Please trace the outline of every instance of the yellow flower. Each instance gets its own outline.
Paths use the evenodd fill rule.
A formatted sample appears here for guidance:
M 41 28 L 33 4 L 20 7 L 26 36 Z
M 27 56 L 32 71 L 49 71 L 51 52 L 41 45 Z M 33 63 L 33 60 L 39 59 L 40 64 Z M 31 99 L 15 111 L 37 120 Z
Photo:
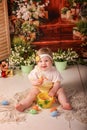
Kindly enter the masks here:
M 36 62 L 39 62 L 40 60 L 40 56 L 36 56 Z

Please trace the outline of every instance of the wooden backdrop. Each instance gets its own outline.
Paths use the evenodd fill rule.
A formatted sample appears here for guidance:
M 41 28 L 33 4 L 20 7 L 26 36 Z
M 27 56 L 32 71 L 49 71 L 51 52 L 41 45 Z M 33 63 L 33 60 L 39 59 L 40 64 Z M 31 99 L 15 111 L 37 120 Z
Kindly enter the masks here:
M 7 0 L 0 0 L 0 61 L 3 60 L 9 56 L 10 52 L 10 37 L 9 24 L 8 15 Z

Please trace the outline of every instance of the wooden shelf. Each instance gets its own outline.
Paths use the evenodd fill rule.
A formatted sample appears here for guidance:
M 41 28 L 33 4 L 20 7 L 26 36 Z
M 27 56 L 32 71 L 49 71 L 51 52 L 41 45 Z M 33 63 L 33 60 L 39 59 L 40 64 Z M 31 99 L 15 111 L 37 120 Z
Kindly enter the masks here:
M 38 49 L 42 47 L 48 47 L 53 51 L 57 51 L 59 47 L 60 48 L 67 49 L 68 48 L 72 48 L 77 51 L 79 50 L 82 42 L 81 40 L 52 40 L 54 41 L 50 40 L 48 41 L 44 41 L 34 42 L 33 45 L 34 45 L 36 49 Z
M 78 50 L 82 42 L 82 41 L 78 39 L 74 40 L 76 39 L 73 39 L 73 30 L 72 32 L 74 25 L 75 27 L 75 24 L 69 23 L 64 23 L 58 22 L 60 23 L 51 24 L 51 23 L 49 24 L 40 26 L 40 31 L 41 29 L 42 34 L 39 39 L 36 39 L 38 40 L 32 43 L 35 45 L 36 49 L 38 49 L 42 47 L 48 47 L 52 49 L 53 51 L 57 51 L 58 48 L 65 48 L 63 49 L 71 48 L 75 48 L 73 49 Z

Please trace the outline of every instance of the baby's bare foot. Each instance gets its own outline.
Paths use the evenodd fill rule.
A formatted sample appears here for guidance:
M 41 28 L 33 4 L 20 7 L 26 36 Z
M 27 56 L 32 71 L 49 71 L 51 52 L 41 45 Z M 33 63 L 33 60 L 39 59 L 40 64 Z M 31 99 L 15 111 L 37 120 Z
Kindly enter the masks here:
M 15 108 L 20 112 L 23 112 L 25 109 L 25 107 L 21 104 L 17 104 Z
M 65 103 L 63 106 L 63 109 L 67 110 L 71 110 L 72 108 L 72 107 L 69 103 Z

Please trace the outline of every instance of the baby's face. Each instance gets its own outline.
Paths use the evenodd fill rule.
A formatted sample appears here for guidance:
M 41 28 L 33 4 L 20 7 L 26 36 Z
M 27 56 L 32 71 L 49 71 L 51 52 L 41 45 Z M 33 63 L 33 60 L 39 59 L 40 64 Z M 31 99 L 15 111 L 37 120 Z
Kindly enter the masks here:
M 52 63 L 51 59 L 47 56 L 40 58 L 39 62 L 37 64 L 40 69 L 44 71 L 45 71 L 51 68 L 52 67 Z

